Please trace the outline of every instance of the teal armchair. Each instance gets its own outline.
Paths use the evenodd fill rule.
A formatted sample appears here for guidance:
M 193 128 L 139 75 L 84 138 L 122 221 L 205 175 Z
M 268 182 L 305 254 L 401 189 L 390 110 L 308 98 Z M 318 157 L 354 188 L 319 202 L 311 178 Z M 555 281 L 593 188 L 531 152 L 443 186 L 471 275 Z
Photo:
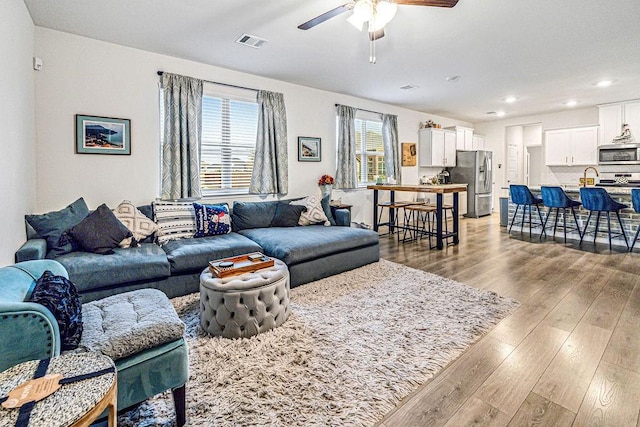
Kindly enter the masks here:
M 59 328 L 53 315 L 42 305 L 28 302 L 37 280 L 46 269 L 68 278 L 67 270 L 55 260 L 32 260 L 18 263 L 14 265 L 0 268 L 0 371 L 26 361 L 53 357 L 59 355 L 61 349 Z M 172 390 L 176 408 L 177 426 L 183 426 L 186 420 L 185 401 L 185 385 L 188 379 L 188 353 L 184 337 L 180 339 L 154 347 L 115 361 L 118 378 L 118 409 L 122 410 L 132 406 L 168 389 Z

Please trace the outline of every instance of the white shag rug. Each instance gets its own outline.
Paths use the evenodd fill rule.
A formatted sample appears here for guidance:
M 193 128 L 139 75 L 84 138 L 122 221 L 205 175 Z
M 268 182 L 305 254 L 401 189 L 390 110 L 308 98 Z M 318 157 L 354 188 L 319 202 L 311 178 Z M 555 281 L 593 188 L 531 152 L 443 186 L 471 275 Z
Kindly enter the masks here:
M 281 327 L 251 338 L 234 340 L 209 336 L 199 330 L 199 293 L 171 300 L 187 326 L 186 337 L 189 349 L 190 377 L 187 387 L 187 424 L 194 426 L 372 426 L 394 408 L 399 401 L 457 357 L 470 345 L 518 306 L 518 302 L 491 292 L 476 289 L 439 276 L 387 261 L 382 261 L 295 288 L 291 292 L 292 315 Z M 171 393 L 166 391 L 118 418 L 120 426 L 173 426 L 175 418 Z

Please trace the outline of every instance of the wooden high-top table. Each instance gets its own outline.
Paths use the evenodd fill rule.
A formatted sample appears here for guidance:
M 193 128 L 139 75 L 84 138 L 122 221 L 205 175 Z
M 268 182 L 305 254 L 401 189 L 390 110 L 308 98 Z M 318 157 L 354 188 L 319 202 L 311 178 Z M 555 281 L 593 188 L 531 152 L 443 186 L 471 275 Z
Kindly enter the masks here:
M 382 184 L 380 185 L 370 185 L 366 187 L 374 191 L 373 204 L 373 230 L 378 231 L 378 191 L 390 191 L 390 201 L 395 202 L 395 192 L 399 191 L 425 193 L 436 193 L 436 233 L 437 249 L 444 249 L 444 239 L 452 237 L 454 246 L 459 244 L 458 193 L 467 191 L 467 184 L 418 185 L 402 185 Z M 453 231 L 445 234 L 443 224 L 443 193 L 453 193 Z M 394 209 L 390 208 L 388 213 L 390 218 L 388 223 L 392 231 L 394 214 Z

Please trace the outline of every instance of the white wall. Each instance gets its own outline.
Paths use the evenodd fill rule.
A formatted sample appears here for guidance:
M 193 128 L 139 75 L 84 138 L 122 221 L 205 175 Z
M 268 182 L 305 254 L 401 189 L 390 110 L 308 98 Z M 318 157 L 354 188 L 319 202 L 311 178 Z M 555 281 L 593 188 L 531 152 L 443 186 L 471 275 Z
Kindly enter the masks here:
M 2 200 L 0 204 L 0 265 L 13 264 L 15 251 L 25 241 L 24 215 L 35 210 L 36 192 L 35 173 L 36 165 L 34 97 L 32 58 L 34 46 L 34 25 L 22 0 L 1 0 L 0 5 L 0 56 L 2 63 L 2 76 L 0 80 L 0 129 L 2 129 L 2 154 L 0 158 L 0 170 L 2 174 L 0 181 Z
M 158 70 L 216 81 L 284 93 L 288 119 L 289 157 L 289 197 L 301 196 L 316 190 L 318 177 L 327 173 L 335 176 L 335 102 L 380 112 L 398 115 L 399 142 L 416 142 L 419 122 L 431 119 L 446 126 L 465 123 L 340 94 L 323 91 L 172 57 L 152 53 L 43 28 L 36 27 L 36 54 L 44 59 L 44 69 L 36 75 L 36 102 L 38 151 L 37 155 L 38 169 L 37 210 L 42 211 L 60 209 L 80 196 L 84 197 L 91 209 L 104 202 L 113 207 L 125 198 L 137 204 L 148 203 L 159 195 L 159 155 Z M 74 153 L 74 114 L 83 114 L 131 119 L 131 156 L 83 155 Z M 354 220 L 371 223 L 371 190 L 355 190 L 347 192 L 334 191 L 334 198 L 342 197 L 344 203 L 352 203 Z M 321 137 L 322 141 L 322 163 L 297 162 L 297 136 Z M 402 170 L 404 183 L 418 183 L 418 167 L 406 167 Z
M 551 129 L 584 126 L 597 125 L 599 120 L 597 107 L 574 109 L 555 113 L 509 118 L 498 121 L 475 123 L 475 133 L 484 134 L 486 149 L 494 152 L 494 193 L 504 197 L 509 193 L 501 189 L 506 183 L 507 164 L 505 139 L 507 127 L 535 124 L 540 124 L 543 132 L 547 129 Z M 573 167 L 551 168 L 544 166 L 540 179 L 545 183 L 572 183 L 576 177 L 582 173 L 583 167 Z

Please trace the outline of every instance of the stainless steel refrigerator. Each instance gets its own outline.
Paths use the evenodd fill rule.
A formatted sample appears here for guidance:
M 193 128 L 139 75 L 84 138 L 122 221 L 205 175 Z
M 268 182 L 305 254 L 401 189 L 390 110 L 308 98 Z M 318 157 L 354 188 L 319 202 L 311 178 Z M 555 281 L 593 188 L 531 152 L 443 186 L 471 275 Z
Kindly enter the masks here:
M 487 151 L 480 150 L 476 151 L 457 151 L 456 158 L 456 166 L 449 170 L 452 183 L 468 183 L 467 196 L 467 212 L 464 216 L 477 218 L 483 216 L 491 214 L 492 194 L 492 151 Z

